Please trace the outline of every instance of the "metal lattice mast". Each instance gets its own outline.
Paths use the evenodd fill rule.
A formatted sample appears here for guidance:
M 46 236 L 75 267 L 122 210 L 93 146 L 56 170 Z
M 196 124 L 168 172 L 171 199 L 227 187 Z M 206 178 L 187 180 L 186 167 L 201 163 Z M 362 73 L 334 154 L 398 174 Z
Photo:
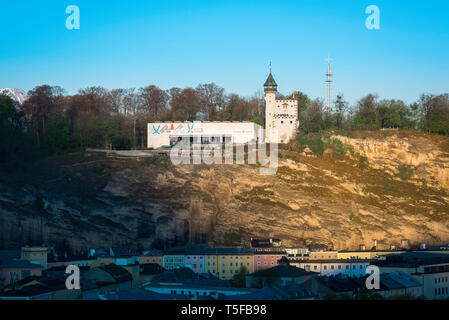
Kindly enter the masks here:
M 330 65 L 331 59 L 329 55 L 327 60 L 328 64 L 328 70 L 326 74 L 327 80 L 326 78 L 328 93 L 327 92 L 328 96 L 327 98 L 328 102 L 327 111 L 329 115 L 331 111 L 331 81 L 332 83 L 331 77 L 332 75 Z

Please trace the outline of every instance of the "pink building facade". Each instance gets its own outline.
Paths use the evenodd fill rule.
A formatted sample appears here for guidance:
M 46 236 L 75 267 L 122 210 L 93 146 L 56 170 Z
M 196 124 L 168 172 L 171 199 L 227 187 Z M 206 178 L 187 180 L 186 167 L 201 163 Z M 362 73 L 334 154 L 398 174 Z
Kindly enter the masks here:
M 204 255 L 193 254 L 193 255 L 186 254 L 185 257 L 185 266 L 191 269 L 193 272 L 198 273 L 205 273 L 205 259 Z
M 254 252 L 253 260 L 254 272 L 274 267 L 280 264 L 277 262 L 283 257 L 287 257 L 285 252 Z
M 160 265 L 162 268 L 163 266 L 163 256 L 161 255 L 143 255 L 138 257 L 138 263 L 141 264 L 147 264 L 152 263 Z
M 0 280 L 3 286 L 6 286 L 14 282 L 19 281 L 27 277 L 32 276 L 42 276 L 42 267 L 36 264 L 32 264 L 28 263 L 17 263 L 17 266 L 13 265 L 16 263 L 10 263 L 12 264 L 0 267 Z

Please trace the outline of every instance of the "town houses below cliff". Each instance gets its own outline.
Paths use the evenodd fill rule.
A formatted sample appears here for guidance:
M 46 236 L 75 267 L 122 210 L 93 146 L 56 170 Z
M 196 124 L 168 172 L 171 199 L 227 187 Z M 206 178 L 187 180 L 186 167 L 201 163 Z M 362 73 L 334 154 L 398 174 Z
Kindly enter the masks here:
M 333 251 L 322 246 L 300 247 L 283 247 L 281 239 L 252 239 L 248 247 L 210 247 L 191 245 L 160 250 L 140 250 L 132 246 L 114 246 L 110 248 L 92 248 L 86 253 L 59 256 L 52 247 L 24 247 L 19 250 L 0 250 L 0 299 L 53 300 L 75 299 L 96 300 L 126 300 L 130 299 L 167 300 L 177 299 L 188 300 L 215 299 L 294 300 L 331 299 L 343 296 L 347 298 L 363 296 L 385 299 L 406 298 L 426 299 L 447 299 L 449 295 L 449 246 L 445 245 L 427 249 L 422 245 L 418 249 L 401 248 L 390 250 L 365 249 L 364 245 L 357 251 Z M 67 266 L 77 266 L 80 272 L 80 289 L 71 290 L 66 287 Z M 380 288 L 369 290 L 366 285 L 366 280 L 371 274 L 368 270 L 371 265 L 380 269 Z

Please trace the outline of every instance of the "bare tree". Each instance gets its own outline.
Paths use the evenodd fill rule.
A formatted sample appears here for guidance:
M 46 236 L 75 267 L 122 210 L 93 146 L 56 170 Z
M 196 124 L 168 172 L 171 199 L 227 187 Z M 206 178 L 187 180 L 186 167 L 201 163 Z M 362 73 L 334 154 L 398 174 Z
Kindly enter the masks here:
M 206 117 L 207 121 L 215 121 L 216 117 L 217 108 L 220 109 L 224 103 L 224 89 L 218 86 L 214 83 L 209 83 L 207 84 L 202 84 L 198 85 L 196 89 L 198 93 L 201 105 L 201 110 Z

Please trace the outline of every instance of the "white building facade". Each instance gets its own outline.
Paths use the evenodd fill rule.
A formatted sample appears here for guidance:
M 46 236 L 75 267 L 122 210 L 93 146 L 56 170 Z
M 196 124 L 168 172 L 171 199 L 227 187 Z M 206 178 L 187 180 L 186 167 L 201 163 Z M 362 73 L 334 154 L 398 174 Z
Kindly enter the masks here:
M 298 115 L 298 100 L 276 100 L 277 85 L 271 73 L 271 71 L 264 85 L 265 97 L 265 103 L 266 107 L 265 112 L 266 143 L 288 143 L 290 140 L 295 138 L 299 124 Z
M 337 259 L 333 260 L 320 260 L 298 261 L 291 261 L 290 265 L 298 267 L 311 272 L 315 272 L 322 276 L 334 276 L 339 274 L 343 274 L 349 277 L 362 277 L 366 275 L 366 268 L 370 265 L 370 261 L 364 260 L 344 260 Z
M 409 263 L 409 265 L 390 266 L 381 265 L 380 267 L 381 278 L 383 273 L 388 273 L 397 271 L 401 271 L 412 276 L 422 284 L 423 288 L 422 294 L 429 299 L 449 299 L 449 261 L 439 263 L 433 262 L 418 264 L 420 265 Z
M 158 149 L 158 148 L 171 146 L 182 140 L 189 141 L 194 144 L 216 144 L 231 143 L 235 144 L 256 143 L 262 143 L 265 141 L 264 130 L 260 125 L 252 122 L 205 122 L 198 121 L 194 122 L 168 122 L 148 123 L 148 148 Z

